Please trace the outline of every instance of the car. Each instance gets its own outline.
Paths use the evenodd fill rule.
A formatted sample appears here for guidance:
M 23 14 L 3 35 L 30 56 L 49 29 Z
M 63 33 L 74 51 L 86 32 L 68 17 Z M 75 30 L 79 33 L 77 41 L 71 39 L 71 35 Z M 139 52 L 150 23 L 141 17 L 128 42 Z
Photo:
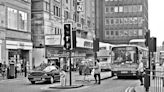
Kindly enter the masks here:
M 60 80 L 60 72 L 58 71 L 60 71 L 58 66 L 52 65 L 48 65 L 50 66 L 42 66 L 36 67 L 33 71 L 29 72 L 28 76 L 28 80 L 33 84 L 34 84 L 38 81 L 47 81 L 52 84 L 53 82 L 54 84 L 54 81 Z

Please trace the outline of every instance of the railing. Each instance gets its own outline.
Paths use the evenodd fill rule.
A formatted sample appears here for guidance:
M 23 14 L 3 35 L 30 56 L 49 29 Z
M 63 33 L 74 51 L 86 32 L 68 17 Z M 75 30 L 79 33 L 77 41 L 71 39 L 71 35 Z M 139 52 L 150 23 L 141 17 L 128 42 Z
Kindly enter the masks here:
M 150 80 L 150 84 L 149 91 L 145 91 L 148 92 L 164 92 L 164 72 L 162 69 L 158 71 L 156 70 L 147 70 L 151 73 L 149 74 L 145 74 L 145 75 L 149 76 Z M 149 78 L 147 77 L 146 77 L 144 78 Z M 148 82 L 147 80 L 146 84 Z

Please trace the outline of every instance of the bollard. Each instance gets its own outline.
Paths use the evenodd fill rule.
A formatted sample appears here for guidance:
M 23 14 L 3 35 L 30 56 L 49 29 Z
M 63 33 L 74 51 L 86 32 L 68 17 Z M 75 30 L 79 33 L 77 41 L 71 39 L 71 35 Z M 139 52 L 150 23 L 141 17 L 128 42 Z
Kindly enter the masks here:
M 146 70 L 146 74 L 144 76 L 144 85 L 146 92 L 149 92 L 150 82 L 150 75 L 149 77 L 150 72 L 147 68 Z

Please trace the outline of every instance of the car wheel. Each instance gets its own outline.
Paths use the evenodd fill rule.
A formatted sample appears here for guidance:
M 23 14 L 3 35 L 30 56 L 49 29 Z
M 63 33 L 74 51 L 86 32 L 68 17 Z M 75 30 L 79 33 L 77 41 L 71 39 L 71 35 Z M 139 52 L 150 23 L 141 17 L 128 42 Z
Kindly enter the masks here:
M 50 84 L 54 83 L 54 79 L 51 75 L 50 82 L 49 80 Z
M 35 81 L 31 81 L 32 84 L 35 84 Z

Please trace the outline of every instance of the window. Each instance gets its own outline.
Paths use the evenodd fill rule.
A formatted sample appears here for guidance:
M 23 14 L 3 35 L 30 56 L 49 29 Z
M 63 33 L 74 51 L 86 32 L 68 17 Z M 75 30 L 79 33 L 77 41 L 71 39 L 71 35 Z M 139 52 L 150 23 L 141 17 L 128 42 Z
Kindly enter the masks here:
M 138 8 L 138 12 L 142 12 L 142 5 L 139 5 Z
M 120 24 L 124 24 L 124 19 L 122 18 L 120 18 Z
M 142 24 L 143 22 L 143 21 L 142 17 L 138 17 L 138 24 Z
M 61 9 L 57 6 L 52 7 L 54 8 L 54 15 L 58 17 L 62 16 L 61 15 Z
M 107 25 L 109 25 L 109 20 L 110 19 L 106 18 L 105 23 Z
M 123 6 L 119 6 L 119 12 L 123 12 Z
M 66 0 L 67 5 L 68 4 L 68 0 Z
M 141 29 L 138 30 L 138 35 L 141 36 L 143 36 L 143 30 Z
M 114 7 L 110 7 L 110 12 L 113 13 L 114 11 Z
M 105 10 L 107 14 L 109 11 L 109 7 L 106 7 Z
M 115 31 L 115 33 L 118 37 L 119 34 L 118 31 Z
M 53 13 L 54 11 L 54 15 L 56 15 L 56 6 L 53 6 L 53 11 L 54 9 Z
M 110 20 L 110 24 L 114 24 L 114 19 L 111 18 Z
M 17 16 L 18 18 L 17 13 L 18 11 L 16 9 L 10 8 L 8 6 L 7 11 L 7 27 L 13 29 L 17 29 L 18 25 L 17 27 L 18 23 L 17 25 L 18 22 L 17 21 Z
M 59 16 L 58 12 L 59 14 L 58 10 L 58 7 L 56 7 L 56 16 Z
M 111 31 L 111 35 L 114 35 L 114 31 Z
M 119 24 L 120 22 L 119 18 L 115 18 L 115 24 Z
M 118 7 L 114 7 L 114 12 L 118 12 Z
M 106 35 L 109 35 L 109 31 L 107 29 L 106 31 Z
M 45 2 L 45 10 L 48 11 L 50 10 L 49 2 Z
M 68 11 L 64 11 L 64 15 L 65 19 L 68 19 L 69 17 Z
M 19 25 L 19 30 L 22 30 L 27 31 L 27 13 L 23 12 L 24 11 L 19 11 L 19 21 L 18 19 L 19 23 L 18 21 Z

